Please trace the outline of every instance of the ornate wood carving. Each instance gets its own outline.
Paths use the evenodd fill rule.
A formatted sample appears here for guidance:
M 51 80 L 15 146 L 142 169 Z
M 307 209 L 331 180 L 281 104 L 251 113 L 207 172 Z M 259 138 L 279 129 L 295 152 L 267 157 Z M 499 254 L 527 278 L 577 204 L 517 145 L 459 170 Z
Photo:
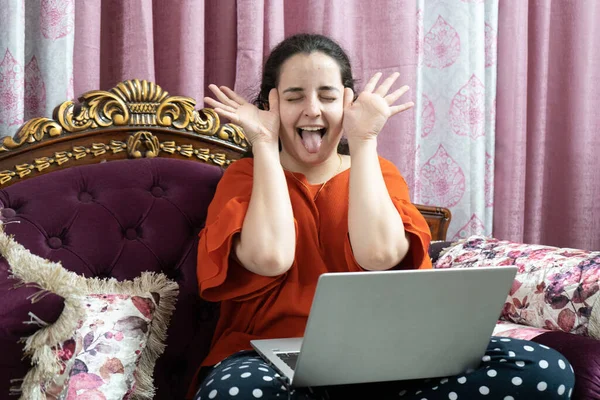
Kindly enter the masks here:
M 71 101 L 65 101 L 55 109 L 54 119 L 44 118 L 35 118 L 24 124 L 14 137 L 4 137 L 0 145 L 0 153 L 18 149 L 24 145 L 41 142 L 46 139 L 103 128 L 136 127 L 152 126 L 162 128 L 175 129 L 180 131 L 194 133 L 210 139 L 216 139 L 222 144 L 242 152 L 248 149 L 248 144 L 241 128 L 233 124 L 220 124 L 219 116 L 211 109 L 195 110 L 195 99 L 181 96 L 171 96 L 159 86 L 151 82 L 136 79 L 122 82 L 109 91 L 89 91 L 80 97 L 81 104 L 77 105 Z

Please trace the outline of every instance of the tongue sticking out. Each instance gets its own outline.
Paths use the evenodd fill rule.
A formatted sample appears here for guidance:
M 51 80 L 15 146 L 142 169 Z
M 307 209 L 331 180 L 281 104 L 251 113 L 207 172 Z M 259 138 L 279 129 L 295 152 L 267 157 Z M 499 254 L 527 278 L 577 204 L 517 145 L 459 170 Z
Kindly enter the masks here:
M 310 153 L 317 153 L 320 148 L 322 141 L 322 137 L 320 131 L 312 131 L 302 130 L 302 142 L 306 149 Z

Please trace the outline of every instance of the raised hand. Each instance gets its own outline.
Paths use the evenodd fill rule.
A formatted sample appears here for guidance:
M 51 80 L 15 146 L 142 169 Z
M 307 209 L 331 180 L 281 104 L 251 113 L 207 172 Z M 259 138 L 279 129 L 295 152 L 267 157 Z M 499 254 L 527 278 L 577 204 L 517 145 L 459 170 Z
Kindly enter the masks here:
M 396 114 L 406 110 L 414 106 L 413 101 L 398 105 L 393 105 L 399 98 L 409 90 L 409 86 L 404 86 L 388 94 L 388 92 L 400 74 L 396 72 L 383 81 L 380 86 L 375 88 L 382 75 L 378 71 L 369 81 L 362 92 L 353 103 L 354 92 L 347 87 L 344 92 L 344 107 L 343 128 L 346 136 L 350 142 L 356 140 L 368 140 L 375 139 L 385 124 L 388 118 Z
M 274 143 L 278 142 L 280 122 L 279 113 L 278 94 L 276 89 L 272 89 L 269 94 L 269 110 L 260 110 L 254 105 L 248 102 L 228 87 L 224 86 L 218 87 L 212 83 L 209 87 L 218 100 L 208 97 L 203 98 L 206 103 L 211 106 L 219 115 L 228 119 L 232 122 L 239 125 L 243 128 L 250 145 L 263 141 L 269 143 Z

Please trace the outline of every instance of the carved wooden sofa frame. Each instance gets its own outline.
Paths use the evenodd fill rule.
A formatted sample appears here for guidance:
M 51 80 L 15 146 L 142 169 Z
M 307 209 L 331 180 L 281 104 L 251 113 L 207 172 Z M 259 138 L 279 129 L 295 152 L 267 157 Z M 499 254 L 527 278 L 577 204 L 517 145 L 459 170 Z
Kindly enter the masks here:
M 80 96 L 78 104 L 67 100 L 54 109 L 53 119 L 43 117 L 31 119 L 24 124 L 14 137 L 4 137 L 0 145 L 0 188 L 46 173 L 74 166 L 123 159 L 166 157 L 197 161 L 215 165 L 225 168 L 248 151 L 249 147 L 241 127 L 233 124 L 221 124 L 219 117 L 211 108 L 195 110 L 196 101 L 190 97 L 172 96 L 155 83 L 136 79 L 122 82 L 109 91 L 91 91 Z M 432 233 L 432 240 L 445 240 L 452 213 L 446 208 L 421 205 L 416 205 L 427 221 Z

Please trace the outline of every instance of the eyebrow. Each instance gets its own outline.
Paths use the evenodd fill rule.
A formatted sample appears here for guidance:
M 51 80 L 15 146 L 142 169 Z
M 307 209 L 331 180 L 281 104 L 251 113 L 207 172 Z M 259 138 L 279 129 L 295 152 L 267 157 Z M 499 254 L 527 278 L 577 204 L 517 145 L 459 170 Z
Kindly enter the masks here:
M 288 93 L 303 92 L 304 90 L 303 88 L 299 87 L 291 87 L 284 90 L 283 93 Z M 335 91 L 339 92 L 339 89 L 333 86 L 320 86 L 317 91 Z

